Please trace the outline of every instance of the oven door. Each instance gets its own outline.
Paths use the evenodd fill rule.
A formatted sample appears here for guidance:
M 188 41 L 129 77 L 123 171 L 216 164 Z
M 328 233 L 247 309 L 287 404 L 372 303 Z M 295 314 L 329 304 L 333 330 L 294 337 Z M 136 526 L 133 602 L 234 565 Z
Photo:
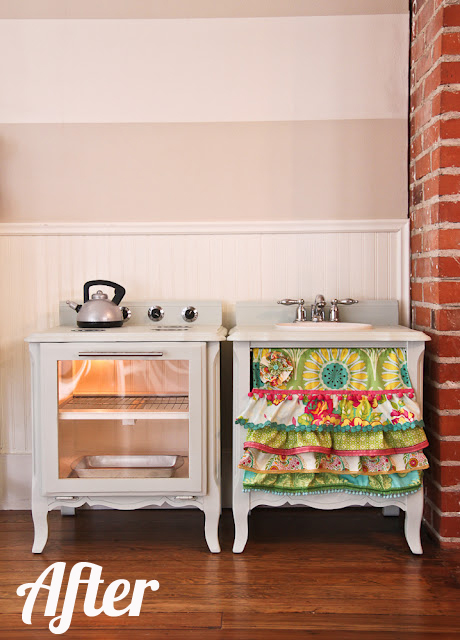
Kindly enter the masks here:
M 185 495 L 206 493 L 206 470 L 202 468 L 206 460 L 206 419 L 205 410 L 206 370 L 206 343 L 100 343 L 42 344 L 40 363 L 40 451 L 43 493 L 49 495 L 153 494 Z

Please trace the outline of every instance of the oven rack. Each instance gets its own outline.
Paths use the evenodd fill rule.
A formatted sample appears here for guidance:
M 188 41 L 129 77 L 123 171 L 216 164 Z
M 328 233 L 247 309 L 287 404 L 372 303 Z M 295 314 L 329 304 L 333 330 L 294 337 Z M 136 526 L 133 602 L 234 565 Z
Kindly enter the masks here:
M 68 420 L 107 420 L 120 419 L 124 420 L 139 419 L 189 419 L 189 399 L 187 395 L 127 395 L 123 396 L 113 395 L 75 395 L 59 403 L 59 419 Z

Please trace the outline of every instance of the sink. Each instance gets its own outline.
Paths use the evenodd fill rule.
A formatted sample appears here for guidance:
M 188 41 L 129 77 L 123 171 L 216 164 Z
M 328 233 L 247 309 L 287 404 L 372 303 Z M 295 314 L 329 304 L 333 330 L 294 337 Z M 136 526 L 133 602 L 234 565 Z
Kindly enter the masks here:
M 363 323 L 331 322 L 327 321 L 317 322 L 308 321 L 306 322 L 282 323 L 275 324 L 276 329 L 284 330 L 305 331 L 335 331 L 340 332 L 355 331 L 368 330 L 372 329 L 372 325 Z

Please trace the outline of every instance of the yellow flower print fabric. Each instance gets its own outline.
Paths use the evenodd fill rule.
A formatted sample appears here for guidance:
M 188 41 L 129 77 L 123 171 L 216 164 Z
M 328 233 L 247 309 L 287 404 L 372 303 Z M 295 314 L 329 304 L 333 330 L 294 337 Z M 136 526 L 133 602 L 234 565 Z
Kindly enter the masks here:
M 323 390 L 336 391 L 340 389 L 354 391 L 410 388 L 410 381 L 405 350 L 400 348 L 316 348 L 300 349 L 274 348 L 266 349 L 252 349 L 253 388 Z

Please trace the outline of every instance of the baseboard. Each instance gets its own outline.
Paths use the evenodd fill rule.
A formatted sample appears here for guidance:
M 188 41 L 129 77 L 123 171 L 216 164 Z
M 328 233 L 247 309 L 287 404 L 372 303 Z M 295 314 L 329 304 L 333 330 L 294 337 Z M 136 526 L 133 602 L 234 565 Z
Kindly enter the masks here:
M 0 455 L 0 510 L 22 510 L 31 508 L 31 489 L 32 467 L 32 458 L 31 454 L 23 453 L 18 454 L 11 453 Z

